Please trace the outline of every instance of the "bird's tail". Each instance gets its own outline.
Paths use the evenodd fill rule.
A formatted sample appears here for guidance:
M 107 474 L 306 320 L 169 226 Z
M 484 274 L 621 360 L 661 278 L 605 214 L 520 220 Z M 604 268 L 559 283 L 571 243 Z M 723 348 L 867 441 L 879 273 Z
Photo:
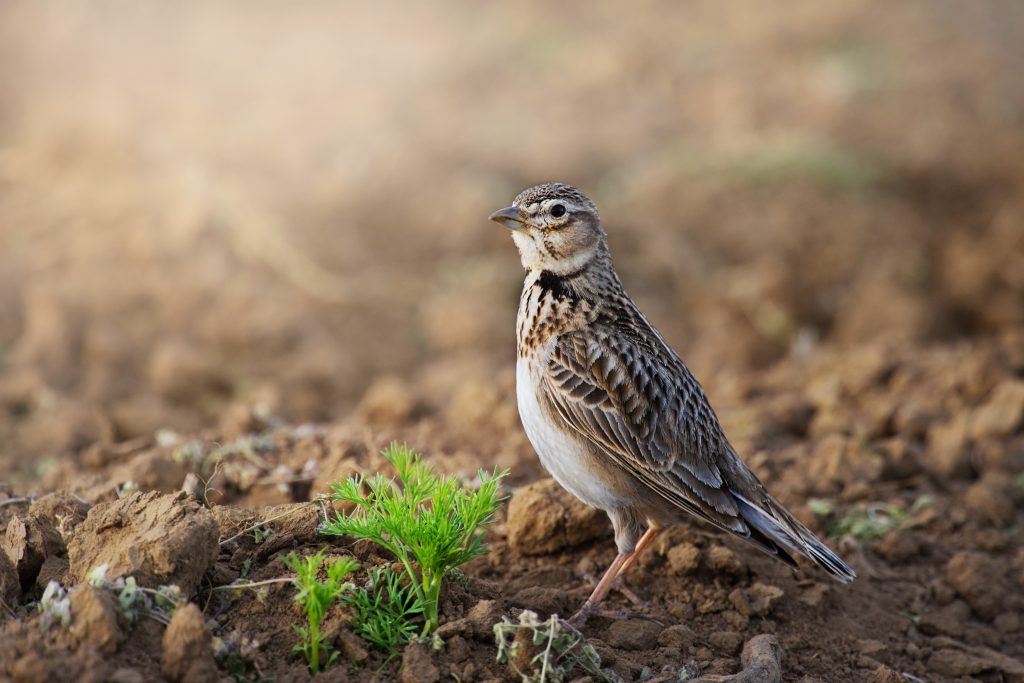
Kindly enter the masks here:
M 857 577 L 854 570 L 775 500 L 766 494 L 765 504 L 758 505 L 744 497 L 734 493 L 742 517 L 752 529 L 757 531 L 761 541 L 770 541 L 783 556 L 786 550 L 809 558 L 829 573 L 838 581 L 845 584 Z

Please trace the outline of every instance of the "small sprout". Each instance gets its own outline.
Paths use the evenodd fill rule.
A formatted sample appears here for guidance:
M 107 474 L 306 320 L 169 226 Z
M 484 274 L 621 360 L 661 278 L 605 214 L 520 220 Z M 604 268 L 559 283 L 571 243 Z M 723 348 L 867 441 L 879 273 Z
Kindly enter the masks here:
M 924 495 L 917 498 L 909 508 L 897 503 L 875 503 L 852 508 L 845 511 L 828 525 L 828 535 L 834 539 L 849 535 L 862 542 L 877 540 L 897 529 L 915 527 L 914 516 L 934 503 L 931 496 Z M 833 506 L 825 515 L 836 513 L 837 509 Z M 813 499 L 811 505 L 814 511 Z
M 70 597 L 67 590 L 62 587 L 57 581 L 49 581 L 39 602 L 39 610 L 42 614 L 41 625 L 44 631 L 48 630 L 55 621 L 64 626 L 69 625 L 71 620 L 70 603 Z
M 298 591 L 294 599 L 302 608 L 307 618 L 307 627 L 294 626 L 303 641 L 293 649 L 305 656 L 311 672 L 315 674 L 330 665 L 338 655 L 323 639 L 320 628 L 327 611 L 351 584 L 343 583 L 344 579 L 360 565 L 350 558 L 335 559 L 325 562 L 323 549 L 315 555 L 300 558 L 294 551 L 285 558 L 284 564 L 297 575 L 292 582 Z M 318 576 L 321 567 L 326 567 L 327 580 L 321 580 Z
M 525 609 L 520 615 L 518 623 L 514 623 L 503 617 L 493 628 L 498 649 L 497 661 L 511 666 L 523 683 L 560 683 L 574 679 L 582 675 L 588 675 L 594 680 L 610 683 L 621 683 L 622 679 L 613 671 L 601 668 L 601 660 L 593 646 L 586 642 L 580 632 L 555 615 L 542 622 L 535 613 Z
M 94 587 L 105 587 L 107 583 L 106 574 L 108 570 L 108 564 L 101 564 L 91 569 L 86 576 L 86 583 Z
M 254 541 L 257 545 L 262 543 L 273 534 L 273 530 L 260 524 L 255 526 L 252 530 Z
M 337 513 L 335 519 L 322 525 L 322 534 L 348 535 L 371 540 L 395 555 L 404 567 L 408 578 L 424 608 L 425 620 L 421 636 L 429 636 L 439 626 L 439 596 L 443 580 L 461 565 L 488 552 L 484 539 L 486 528 L 495 521 L 495 513 L 501 501 L 499 485 L 506 472 L 479 473 L 479 487 L 474 490 L 464 486 L 456 476 L 443 476 L 407 447 L 392 444 L 383 454 L 397 470 L 398 480 L 378 474 L 369 478 L 358 475 L 333 485 L 332 499 L 354 504 L 356 508 L 350 513 Z
M 240 578 L 246 578 L 250 572 L 251 566 L 251 558 L 246 558 L 243 562 L 240 573 Z
M 373 646 L 385 652 L 389 661 L 398 655 L 400 648 L 409 642 L 420 627 L 412 620 L 423 615 L 423 606 L 418 594 L 405 576 L 386 566 L 372 568 L 369 572 L 369 586 L 343 595 L 342 600 L 355 608 L 356 614 L 353 620 L 354 632 Z
M 815 514 L 821 516 L 828 516 L 834 511 L 836 506 L 835 501 L 829 499 L 817 498 L 811 498 L 807 504 L 809 509 Z

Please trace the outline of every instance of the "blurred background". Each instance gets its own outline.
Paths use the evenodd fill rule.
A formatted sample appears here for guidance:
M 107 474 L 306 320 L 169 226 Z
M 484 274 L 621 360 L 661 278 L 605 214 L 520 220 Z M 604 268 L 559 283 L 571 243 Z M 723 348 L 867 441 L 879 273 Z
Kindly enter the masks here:
M 54 454 L 151 435 L 156 429 L 194 430 L 213 425 L 234 405 L 252 406 L 292 421 L 323 421 L 408 401 L 511 406 L 515 314 L 522 273 L 508 233 L 485 219 L 527 185 L 554 180 L 577 184 L 599 204 L 625 286 L 716 397 L 735 378 L 826 346 L 840 350 L 883 339 L 904 347 L 1022 329 L 1024 318 L 1024 3 L 1014 0 L 975 2 L 929 1 L 645 2 L 399 3 L 7 0 L 0 5 L 0 478 L 31 479 Z

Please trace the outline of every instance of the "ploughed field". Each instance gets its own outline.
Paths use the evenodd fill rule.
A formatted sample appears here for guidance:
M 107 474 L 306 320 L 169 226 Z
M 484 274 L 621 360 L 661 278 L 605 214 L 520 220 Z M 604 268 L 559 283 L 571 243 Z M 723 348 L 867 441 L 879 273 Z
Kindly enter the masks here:
M 544 9 L 544 21 L 523 20 L 522 10 L 448 3 L 441 9 L 311 5 L 295 13 L 256 3 L 241 14 L 205 2 L 81 10 L 78 3 L 9 2 L 0 9 L 0 503 L 0 681 L 308 680 L 296 626 L 306 624 L 285 557 L 354 558 L 356 588 L 396 559 L 373 542 L 317 533 L 335 503 L 317 498 L 349 475 L 394 474 L 380 451 L 397 440 L 474 489 L 480 470 L 506 469 L 504 503 L 485 537 L 491 551 L 446 577 L 440 596 L 440 648 L 416 642 L 392 660 L 356 632 L 352 605 L 337 603 L 326 612 L 321 634 L 338 656 L 317 680 L 517 681 L 539 649 L 570 649 L 563 680 L 1024 681 L 1024 100 L 1019 4 L 807 3 L 782 11 L 755 3 L 658 3 L 655 23 L 620 4 L 603 6 L 583 23 L 570 8 Z M 501 662 L 495 633 L 550 633 L 548 618 L 573 614 L 615 553 L 609 523 L 547 480 L 519 425 L 514 392 L 514 320 L 521 275 L 509 237 L 485 218 L 530 183 L 572 181 L 598 202 L 623 284 L 704 385 L 732 443 L 776 497 L 850 562 L 859 578 L 843 588 L 808 566 L 800 574 L 695 522 L 663 533 L 626 579 L 642 605 L 613 590 L 607 606 L 633 615 L 590 618 L 578 641 L 522 637 L 517 657 Z

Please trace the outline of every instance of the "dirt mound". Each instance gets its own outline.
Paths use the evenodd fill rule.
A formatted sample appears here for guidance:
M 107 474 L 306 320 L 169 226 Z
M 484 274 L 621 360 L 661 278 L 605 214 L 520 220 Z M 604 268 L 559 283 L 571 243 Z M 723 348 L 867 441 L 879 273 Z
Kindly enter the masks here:
M 182 494 L 162 495 L 157 492 L 141 493 L 137 492 L 117 501 L 95 505 L 77 529 L 69 546 L 69 580 L 74 584 L 85 581 L 91 570 L 105 564 L 108 578 L 133 576 L 140 586 L 155 588 L 164 585 L 176 585 L 187 595 L 194 594 L 206 572 L 211 568 L 218 553 L 219 528 L 212 514 L 205 508 Z

